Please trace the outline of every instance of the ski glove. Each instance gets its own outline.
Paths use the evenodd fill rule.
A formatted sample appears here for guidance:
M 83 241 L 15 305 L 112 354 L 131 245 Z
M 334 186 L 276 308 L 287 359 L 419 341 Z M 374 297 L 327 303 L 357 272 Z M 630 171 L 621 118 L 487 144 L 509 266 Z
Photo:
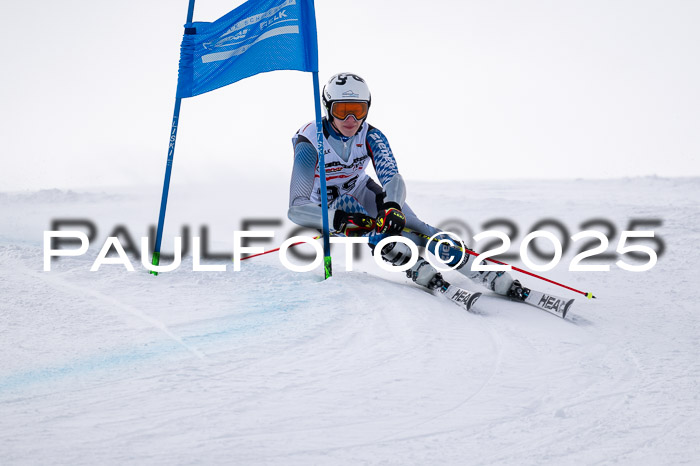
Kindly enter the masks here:
M 376 222 L 376 229 L 378 233 L 385 234 L 389 236 L 400 235 L 406 223 L 405 215 L 401 212 L 399 204 L 392 202 L 383 205 L 382 209 L 379 212 Z
M 336 210 L 333 221 L 333 226 L 336 231 L 340 232 L 349 237 L 361 236 L 374 230 L 375 228 L 375 219 L 361 213 L 350 213 L 340 210 Z

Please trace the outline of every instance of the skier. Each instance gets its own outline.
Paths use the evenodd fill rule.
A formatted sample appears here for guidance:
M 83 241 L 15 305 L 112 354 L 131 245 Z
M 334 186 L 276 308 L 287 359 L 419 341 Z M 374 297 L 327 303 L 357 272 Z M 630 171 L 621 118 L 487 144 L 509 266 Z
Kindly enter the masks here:
M 387 139 L 381 131 L 365 122 L 372 102 L 368 86 L 360 76 L 348 72 L 333 75 L 323 89 L 322 98 L 326 116 L 323 120 L 323 126 L 329 221 L 335 234 L 350 236 L 368 236 L 373 255 L 379 253 L 384 260 L 396 266 L 407 264 L 411 257 L 411 250 L 407 245 L 399 242 L 390 243 L 377 252 L 375 246 L 383 237 L 401 235 L 409 238 L 417 245 L 444 259 L 453 256 L 453 263 L 445 262 L 472 280 L 499 294 L 522 301 L 529 290 L 525 289 L 506 272 L 475 272 L 470 269 L 475 256 L 456 250 L 444 242 L 437 251 L 435 241 L 428 242 L 422 235 L 429 237 L 441 231 L 421 221 L 405 201 L 406 186 L 398 168 Z M 316 125 L 312 121 L 297 131 L 292 140 L 294 148 L 294 162 L 290 186 L 289 219 L 299 225 L 317 229 L 322 229 L 322 216 L 317 146 L 312 141 L 316 141 Z M 442 288 L 446 284 L 441 275 L 427 260 L 419 256 L 417 261 L 406 273 L 416 283 L 430 289 Z M 379 183 L 365 173 L 369 163 L 373 164 Z M 416 232 L 422 236 L 404 231 L 404 227 Z

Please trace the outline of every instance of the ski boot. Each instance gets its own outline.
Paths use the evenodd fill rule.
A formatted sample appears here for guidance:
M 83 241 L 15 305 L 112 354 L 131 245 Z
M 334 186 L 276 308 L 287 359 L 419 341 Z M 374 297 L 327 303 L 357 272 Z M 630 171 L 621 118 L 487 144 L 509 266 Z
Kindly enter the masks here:
M 452 285 L 444 279 L 440 273 L 425 259 L 419 256 L 415 264 L 409 269 L 406 272 L 407 277 L 417 284 L 422 286 L 430 290 L 435 294 L 444 296 L 455 304 L 468 311 L 470 311 L 472 307 L 481 295 L 480 293 L 467 290 Z M 411 252 L 409 247 L 402 243 L 390 243 L 382 249 L 381 253 L 384 260 L 398 266 L 408 263 L 411 257 Z
M 507 296 L 512 300 L 517 301 L 524 302 L 529 295 L 531 290 L 521 285 L 520 280 L 514 280 L 509 290 L 508 291 Z
M 425 287 L 431 290 L 440 289 L 445 289 L 450 285 L 443 278 L 441 274 L 426 260 L 419 256 L 417 261 L 410 269 L 406 270 L 407 277 L 417 284 Z M 411 258 L 411 249 L 404 243 L 397 242 L 395 243 L 390 243 L 383 247 L 381 251 L 381 255 L 384 260 L 395 266 L 401 266 L 408 263 Z
M 425 259 L 419 256 L 418 260 L 415 265 L 406 271 L 406 275 L 414 282 L 431 290 L 439 289 L 443 290 L 450 286 L 444 279 L 441 274 Z

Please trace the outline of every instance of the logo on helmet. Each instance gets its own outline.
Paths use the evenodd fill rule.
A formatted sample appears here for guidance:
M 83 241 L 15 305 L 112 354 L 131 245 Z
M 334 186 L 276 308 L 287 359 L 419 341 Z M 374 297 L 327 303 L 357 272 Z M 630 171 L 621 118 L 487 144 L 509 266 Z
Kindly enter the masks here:
M 347 98 L 359 98 L 359 94 L 358 94 L 351 90 L 349 90 L 342 93 L 342 97 Z

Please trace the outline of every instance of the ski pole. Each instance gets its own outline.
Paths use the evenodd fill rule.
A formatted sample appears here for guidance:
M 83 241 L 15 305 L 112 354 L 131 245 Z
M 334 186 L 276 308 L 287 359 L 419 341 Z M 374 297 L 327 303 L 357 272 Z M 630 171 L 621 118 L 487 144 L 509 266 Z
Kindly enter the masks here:
M 582 291 L 552 280 L 533 273 L 514 266 L 510 266 L 514 270 L 523 273 L 547 282 L 554 284 L 585 296 L 589 299 L 596 298 L 592 293 Z M 438 242 L 439 240 L 434 237 L 430 237 L 414 230 L 408 228 L 404 228 L 404 232 L 410 233 L 422 238 Z M 478 253 L 467 248 L 464 251 L 460 246 L 455 246 L 456 249 L 463 253 L 467 253 L 475 256 L 479 256 Z M 487 258 L 484 260 L 503 265 L 511 265 L 495 259 Z
M 255 257 L 268 254 L 274 252 L 279 251 L 280 247 L 274 249 L 260 253 L 259 253 L 244 257 L 240 259 L 241 261 Z M 303 243 L 305 242 L 298 242 L 290 245 L 289 247 L 293 247 Z M 321 235 L 311 238 L 315 240 L 321 238 Z

